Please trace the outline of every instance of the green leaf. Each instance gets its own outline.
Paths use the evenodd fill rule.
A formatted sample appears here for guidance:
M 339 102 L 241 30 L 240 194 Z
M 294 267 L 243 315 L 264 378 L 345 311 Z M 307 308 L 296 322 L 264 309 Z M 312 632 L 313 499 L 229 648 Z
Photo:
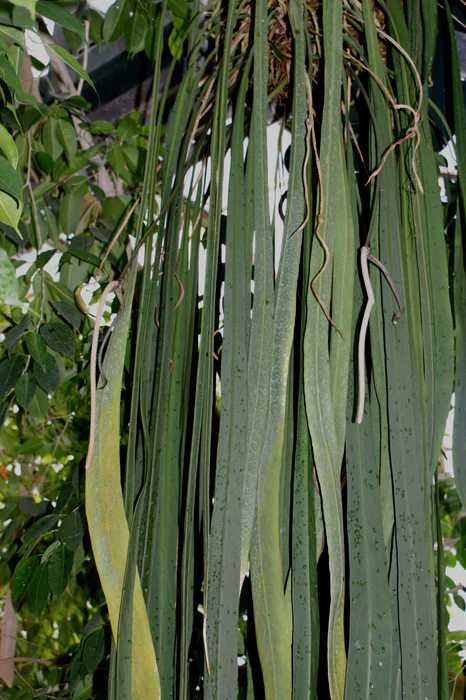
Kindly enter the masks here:
M 107 197 L 103 204 L 103 216 L 104 222 L 110 229 L 114 229 L 118 224 L 130 203 L 130 199 L 125 197 Z
M 48 585 L 53 595 L 58 596 L 64 591 L 67 585 L 73 564 L 74 557 L 73 553 L 68 547 L 61 543 L 57 543 L 58 545 L 54 550 L 47 562 Z
M 89 674 L 93 674 L 97 667 L 104 657 L 105 651 L 105 636 L 103 627 L 99 627 L 85 638 L 82 643 L 82 659 Z
M 55 162 L 60 157 L 63 152 L 63 146 L 58 135 L 58 120 L 51 117 L 45 123 L 42 130 L 42 142 L 48 156 Z
M 48 546 L 41 556 L 41 565 L 47 564 L 49 560 L 53 557 L 54 553 L 59 549 L 61 545 L 59 541 L 57 540 L 56 540 Z
M 64 517 L 59 532 L 60 539 L 70 550 L 74 551 L 78 548 L 82 541 L 84 531 L 83 530 L 82 520 L 79 511 L 75 510 Z
M 32 18 L 35 18 L 35 16 L 37 0 L 11 0 L 12 4 L 22 8 L 24 8 L 28 10 Z
M 24 33 L 18 29 L 7 25 L 1 24 L 0 27 L 0 35 L 2 35 L 8 39 L 12 41 L 22 48 L 24 48 L 25 44 Z
M 33 367 L 33 374 L 39 386 L 47 393 L 53 393 L 59 385 L 60 381 L 60 374 L 57 362 L 53 354 L 48 352 L 42 357 L 40 362 L 34 362 Z
M 108 149 L 107 156 L 108 161 L 114 172 L 126 182 L 131 182 L 131 174 L 129 170 L 125 156 L 124 148 L 120 144 L 115 144 Z
M 34 573 L 39 566 L 39 557 L 35 556 L 27 559 L 22 559 L 17 566 L 16 566 L 11 585 L 12 599 L 13 604 L 16 610 L 18 610 L 25 596 L 32 581 L 32 577 Z
M 74 155 L 76 154 L 78 147 L 76 132 L 71 122 L 60 118 L 57 123 L 57 134 L 59 142 L 63 147 L 67 157 L 68 161 L 71 161 Z
M 137 171 L 139 159 L 139 150 L 136 146 L 128 145 L 123 147 L 123 154 L 129 169 L 134 173 Z
M 15 385 L 26 365 L 26 356 L 14 355 L 13 357 L 4 359 L 0 362 L 0 396 L 5 396 Z
M 127 45 L 129 54 L 134 55 L 143 50 L 148 29 L 148 23 L 145 14 L 145 10 L 141 12 L 142 11 L 137 10 L 134 16 L 128 24 L 129 32 L 127 32 Z
M 81 324 L 82 318 L 80 313 L 74 302 L 74 301 L 61 300 L 59 301 L 51 301 L 52 305 L 57 313 L 59 315 L 66 321 L 76 330 L 78 330 Z
M 0 123 L 0 148 L 8 160 L 13 169 L 17 170 L 16 169 L 18 165 L 18 152 L 17 147 L 13 138 L 4 126 Z
M 11 62 L 4 56 L 0 56 L 0 76 L 6 83 L 17 99 L 24 103 L 33 104 L 35 103 L 35 98 L 27 94 L 23 88 L 20 80 Z
M 335 276 L 338 298 L 332 311 L 338 318 L 339 335 L 332 328 L 330 354 L 329 349 L 329 325 L 316 296 L 327 310 L 331 308 L 331 271 L 322 274 L 322 253 L 314 238 L 310 266 L 310 278 L 315 280 L 314 289 L 308 288 L 306 329 L 304 343 L 304 378 L 306 409 L 314 456 L 320 487 L 329 558 L 330 580 L 330 603 L 327 651 L 328 680 L 332 699 L 344 697 L 346 662 L 344 631 L 345 551 L 340 473 L 342 464 L 346 423 L 346 393 L 351 345 L 352 288 L 355 264 L 349 256 L 354 249 L 352 219 L 346 179 L 346 167 L 341 130 L 342 23 L 343 19 L 341 0 L 325 3 L 323 16 L 326 91 L 324 102 L 320 143 L 321 181 L 323 209 L 320 213 L 322 237 L 331 250 L 337 245 L 341 247 L 341 252 L 333 258 L 344 266 Z
M 283 469 L 287 467 L 286 442 L 290 433 L 287 402 L 292 382 L 291 363 L 297 304 L 296 296 L 299 274 L 302 239 L 302 223 L 305 219 L 307 206 L 303 184 L 303 171 L 308 140 L 306 130 L 307 107 L 305 77 L 305 39 L 303 31 L 294 29 L 295 72 L 293 86 L 293 124 L 286 218 L 280 264 L 280 273 L 276 290 L 271 343 L 262 361 L 264 365 L 269 364 L 268 393 L 270 397 L 263 436 L 256 436 L 262 446 L 259 462 L 256 513 L 251 550 L 251 575 L 258 647 L 262 666 L 266 696 L 272 698 L 292 697 L 292 609 L 290 596 L 291 590 L 287 585 L 287 544 L 282 547 L 282 508 L 288 516 L 289 502 L 282 506 L 280 496 L 289 485 L 291 474 Z M 261 57 L 255 55 L 255 83 L 259 74 L 262 85 L 262 125 L 257 127 L 262 131 L 266 126 L 267 46 L 266 24 L 267 2 L 261 0 L 261 18 L 256 15 L 255 47 L 260 35 L 262 44 Z M 303 20 L 303 2 L 295 4 L 302 24 Z M 265 190 L 262 197 L 267 196 L 267 177 L 261 176 Z
M 18 505 L 19 505 L 20 512 L 25 514 L 29 516 L 33 516 L 35 517 L 43 514 L 47 511 L 48 505 L 46 501 L 36 502 L 32 497 L 24 496 L 20 497 Z
M 133 111 L 128 114 L 118 122 L 117 133 L 121 140 L 132 141 L 136 138 L 141 131 L 141 128 L 143 124 L 143 116 L 141 112 L 135 112 Z
M 168 8 L 174 19 L 181 19 L 186 20 L 189 15 L 189 5 L 183 0 L 168 0 L 167 4 Z
M 183 41 L 184 37 L 182 33 L 175 27 L 173 27 L 170 33 L 168 40 L 168 45 L 172 56 L 178 60 L 181 60 L 182 56 Z
M 29 353 L 36 362 L 41 363 L 43 359 L 47 352 L 46 344 L 43 338 L 35 332 L 29 332 L 26 337 L 26 343 Z
M 39 565 L 33 572 L 27 591 L 26 596 L 28 605 L 31 611 L 35 615 L 39 615 L 43 612 L 47 605 L 50 591 L 49 587 L 47 566 Z
M 0 222 L 12 227 L 21 237 L 18 227 L 22 212 L 22 206 L 18 204 L 16 200 L 4 192 L 0 191 Z
M 38 519 L 26 529 L 24 536 L 24 544 L 28 546 L 35 545 L 40 538 L 45 534 L 53 530 L 58 520 L 58 516 L 54 514 L 46 515 Z
M 245 116 L 244 112 L 245 96 L 249 82 L 250 66 L 249 61 L 242 74 L 233 124 L 231 173 L 229 187 L 228 208 L 237 212 L 237 216 L 228 218 L 226 232 L 227 257 L 225 270 L 224 323 L 224 338 L 228 340 L 222 353 L 222 400 L 215 486 L 215 502 L 212 515 L 207 576 L 206 637 L 210 661 L 213 669 L 205 686 L 205 698 L 214 698 L 223 689 L 226 697 L 237 696 L 237 608 L 241 553 L 241 510 L 237 504 L 241 502 L 247 445 L 245 438 L 248 426 L 248 401 L 247 382 L 249 315 L 248 304 L 250 300 L 249 283 L 250 270 L 244 263 L 248 250 L 249 234 L 242 215 L 245 194 L 243 145 Z M 226 547 L 229 552 L 228 558 L 223 557 Z
M 79 77 L 86 82 L 93 88 L 95 89 L 94 83 L 87 72 L 75 58 L 65 49 L 61 46 L 52 42 L 48 42 L 47 45 L 50 50 L 67 65 L 76 72 Z
M 72 700 L 90 700 L 93 696 L 93 677 L 89 674 L 79 679 L 75 686 L 73 687 L 73 691 Z
M 17 172 L 12 166 L 8 160 L 0 156 L 0 189 L 7 194 L 16 199 L 19 204 L 22 200 L 22 182 L 20 177 Z
M 37 13 L 52 20 L 62 27 L 78 35 L 82 39 L 84 40 L 84 30 L 81 21 L 75 16 L 58 4 L 49 0 L 38 0 L 37 2 L 36 9 Z
M 121 33 L 123 29 L 123 20 L 128 11 L 127 6 L 128 5 L 127 0 L 116 0 L 109 9 L 106 14 L 103 26 L 103 38 L 105 42 L 114 41 Z
M 47 288 L 50 295 L 50 301 L 57 314 L 63 318 L 74 328 L 77 330 L 81 324 L 81 314 L 78 308 L 77 308 L 74 296 L 68 287 L 63 284 L 54 281 L 49 278 L 47 281 Z
M 14 6 L 11 15 L 12 24 L 16 27 L 23 29 L 35 29 L 35 23 L 29 11 L 25 7 Z
M 53 169 L 55 161 L 49 154 L 44 151 L 39 151 L 34 154 L 34 158 L 39 168 L 45 173 L 50 175 Z
M 43 252 L 38 255 L 36 259 L 35 264 L 36 269 L 42 269 L 50 260 L 56 252 L 53 248 L 52 250 L 48 250 Z
M 72 191 L 65 194 L 60 204 L 58 220 L 59 226 L 62 232 L 68 235 L 68 234 L 75 233 L 81 216 L 81 195 L 79 191 L 74 192 Z
M 101 134 L 106 135 L 112 133 L 114 130 L 114 125 L 112 122 L 104 120 L 95 120 L 90 123 L 87 127 L 91 133 L 96 134 Z
M 31 374 L 25 374 L 19 378 L 16 384 L 16 398 L 19 405 L 26 411 L 33 399 L 37 386 L 35 380 Z
M 75 342 L 74 335 L 68 326 L 60 322 L 50 322 L 41 326 L 40 333 L 49 347 L 53 350 L 61 354 L 69 357 L 73 357 L 75 352 Z
M 47 414 L 48 408 L 48 403 L 47 394 L 41 389 L 32 375 L 28 373 L 21 376 L 16 385 L 16 398 L 19 405 L 32 417 L 37 419 L 41 419 Z
M 7 253 L 4 249 L 0 248 L 0 304 L 5 305 L 20 306 L 21 302 L 19 296 L 19 285 L 16 270 Z

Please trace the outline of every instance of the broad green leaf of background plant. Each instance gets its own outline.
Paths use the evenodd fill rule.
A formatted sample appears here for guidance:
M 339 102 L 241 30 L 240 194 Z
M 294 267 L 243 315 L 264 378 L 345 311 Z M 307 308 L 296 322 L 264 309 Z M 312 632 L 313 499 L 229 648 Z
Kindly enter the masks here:
M 20 306 L 21 304 L 18 280 L 16 274 L 16 270 L 7 253 L 4 249 L 0 248 L 0 304 Z
M 17 200 L 18 203 L 21 203 L 22 195 L 22 182 L 20 177 L 16 170 L 12 166 L 8 160 L 0 156 L 0 190 Z
M 84 31 L 83 26 L 80 20 L 59 4 L 48 0 L 38 0 L 36 6 L 37 13 L 54 21 L 63 28 L 76 34 L 82 39 L 84 39 Z
M 11 3 L 19 7 L 26 8 L 30 13 L 33 18 L 35 18 L 35 16 L 37 0 L 11 0 Z
M 15 143 L 13 138 L 4 126 L 0 123 L 0 148 L 8 160 L 12 167 L 12 168 L 16 170 L 18 163 L 18 151 Z
M 72 54 L 63 47 L 53 42 L 48 41 L 47 46 L 52 52 L 75 72 L 83 80 L 88 83 L 91 87 L 95 89 L 95 86 L 93 81 L 87 72 Z
M 0 36 L 7 38 L 7 40 L 12 41 L 22 48 L 25 46 L 24 33 L 20 30 L 13 27 L 7 26 L 9 25 L 0 24 Z
M 22 206 L 18 204 L 16 200 L 7 193 L 0 191 L 0 222 L 4 223 L 11 227 L 19 233 L 18 226 L 22 212 Z

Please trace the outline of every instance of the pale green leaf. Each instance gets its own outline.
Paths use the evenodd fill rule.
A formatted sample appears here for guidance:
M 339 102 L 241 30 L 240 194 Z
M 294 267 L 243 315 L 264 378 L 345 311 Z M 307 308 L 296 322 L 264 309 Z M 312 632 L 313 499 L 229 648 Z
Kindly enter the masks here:
M 0 248 L 0 304 L 4 304 L 16 306 L 20 306 L 21 302 L 19 296 L 19 286 L 15 268 L 6 251 Z
M 95 89 L 94 83 L 87 72 L 71 53 L 61 46 L 53 42 L 48 41 L 47 46 L 55 55 L 67 65 L 83 80 L 88 83 L 91 87 Z
M 16 170 L 18 163 L 18 151 L 14 139 L 4 126 L 0 123 L 0 148 L 8 160 L 12 167 Z
M 11 0 L 11 3 L 19 7 L 26 8 L 30 13 L 33 18 L 35 18 L 37 0 Z

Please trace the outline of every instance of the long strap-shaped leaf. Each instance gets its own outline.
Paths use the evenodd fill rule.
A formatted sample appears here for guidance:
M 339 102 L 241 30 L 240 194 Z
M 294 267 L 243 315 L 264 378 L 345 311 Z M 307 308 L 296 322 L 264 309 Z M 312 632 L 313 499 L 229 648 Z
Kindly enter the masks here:
M 443 282 L 447 272 L 441 215 L 439 208 L 432 149 L 427 128 L 426 114 L 421 109 L 422 88 L 419 83 L 419 66 L 415 67 L 406 52 L 409 28 L 400 13 L 393 13 L 390 23 L 391 32 L 402 46 L 393 47 L 400 63 L 393 83 L 399 103 L 414 102 L 419 110 L 418 159 L 415 149 L 403 144 L 400 152 L 409 158 L 401 157 L 398 166 L 399 182 L 404 186 L 412 177 L 417 190 L 409 195 L 406 186 L 400 187 L 401 219 L 395 237 L 391 228 L 387 229 L 381 241 L 381 255 L 393 275 L 406 306 L 406 314 L 396 330 L 387 313 L 385 319 L 386 357 L 391 454 L 393 475 L 398 565 L 398 598 L 401 648 L 401 672 L 403 697 L 423 698 L 432 694 L 437 682 L 437 651 L 433 552 L 432 473 L 436 465 L 447 412 L 451 385 L 451 323 L 447 289 Z M 400 429 L 410 436 L 404 445 L 399 439 Z M 390 196 L 385 187 L 382 196 L 387 202 Z M 394 361 L 397 354 L 405 358 L 403 363 Z M 422 180 L 422 193 L 415 167 Z M 442 336 L 447 339 L 442 348 Z
M 304 392 L 303 359 L 303 347 L 306 322 L 306 301 L 309 282 L 309 271 L 312 242 L 312 207 L 314 203 L 309 192 L 308 210 L 309 219 L 303 234 L 301 262 L 301 293 L 297 300 L 300 316 L 296 331 L 296 340 L 298 347 L 295 358 L 298 358 L 299 386 L 297 399 L 296 432 L 294 450 L 294 459 L 292 517 L 292 556 L 291 571 L 293 626 L 293 698 L 297 700 L 317 697 L 317 684 L 320 638 L 317 564 L 322 548 L 323 530 L 320 497 L 314 476 L 312 448 L 307 421 Z M 310 154 L 308 171 L 303 176 L 310 178 L 312 153 Z
M 237 697 L 238 605 L 240 577 L 241 526 L 241 498 L 246 449 L 245 437 L 248 423 L 247 402 L 247 326 L 249 322 L 250 280 L 243 265 L 246 237 L 242 213 L 244 205 L 244 171 L 243 150 L 244 128 L 244 105 L 249 76 L 249 64 L 245 67 L 239 90 L 234 120 L 228 208 L 236 214 L 228 217 L 226 240 L 226 259 L 224 305 L 224 335 L 221 378 L 222 396 L 220 430 L 215 485 L 215 497 L 210 536 L 207 590 L 207 640 L 211 673 L 207 687 L 207 697 Z
M 86 513 L 94 556 L 108 607 L 113 635 L 117 639 L 129 540 L 129 534 L 121 486 L 120 459 L 120 407 L 124 361 L 130 321 L 135 279 L 135 268 L 133 267 L 103 365 L 103 372 L 106 379 L 105 385 L 98 388 L 95 403 L 95 434 L 86 473 L 85 497 Z M 135 576 L 133 596 L 132 695 L 133 700 L 155 700 L 160 698 L 160 685 L 154 649 L 139 576 Z
M 214 349 L 214 335 L 216 328 L 217 291 L 224 168 L 226 141 L 226 131 L 225 127 L 229 90 L 228 79 L 232 55 L 230 49 L 238 8 L 238 0 L 229 0 L 224 41 L 225 49 L 222 56 L 214 107 L 211 149 L 211 172 L 209 213 L 207 231 L 207 252 L 198 366 L 196 385 L 196 407 L 193 430 L 193 448 L 199 449 L 199 458 L 204 537 L 204 564 L 205 588 L 208 589 L 209 579 L 208 572 L 211 501 L 210 480 L 212 445 L 212 416 L 214 389 L 213 355 Z M 223 660 L 218 654 L 219 649 L 215 640 L 213 644 L 206 642 L 207 628 L 210 611 L 207 606 L 209 599 L 209 591 L 205 590 L 205 603 L 204 638 L 206 657 L 206 691 L 216 696 L 217 688 L 217 674 Z
M 459 197 L 455 230 L 454 263 L 455 268 L 454 287 L 455 333 L 455 407 L 453 441 L 453 461 L 457 488 L 464 507 L 466 507 L 466 442 L 465 438 L 466 424 L 466 237 L 464 228 L 466 219 L 466 113 L 458 59 L 458 53 L 452 17 L 447 2 L 445 7 L 450 47 L 451 80 L 452 90 L 453 126 L 456 136 L 455 148 L 457 159 L 459 190 Z
M 292 640 L 290 596 L 284 593 L 285 572 L 281 554 L 280 513 L 280 497 L 282 456 L 284 447 L 286 412 L 291 351 L 295 325 L 297 287 L 303 228 L 308 214 L 303 174 L 309 149 L 309 135 L 306 127 L 308 112 L 307 108 L 304 58 L 305 52 L 304 36 L 297 24 L 303 18 L 303 4 L 294 1 L 291 5 L 294 34 L 294 68 L 292 145 L 290 175 L 287 199 L 287 212 L 274 316 L 271 356 L 269 407 L 260 464 L 257 495 L 256 518 L 251 554 L 251 568 L 255 623 L 266 697 L 284 700 L 292 696 L 292 681 L 291 644 Z
M 253 174 L 251 200 L 251 223 L 254 233 L 254 291 L 248 364 L 249 422 L 246 467 L 244 475 L 242 506 L 241 583 L 249 567 L 249 557 L 255 513 L 259 464 L 268 407 L 268 385 L 270 373 L 270 351 L 272 332 L 274 283 L 273 278 L 273 236 L 270 221 L 268 195 L 267 107 L 267 4 L 265 0 L 258 0 L 255 5 L 253 95 L 253 107 L 251 124 L 249 165 Z
M 393 608 L 390 594 L 384 537 L 382 498 L 385 494 L 381 488 L 379 468 L 383 446 L 380 424 L 380 413 L 376 393 L 373 387 L 366 405 L 366 412 L 362 426 L 349 422 L 347 430 L 346 453 L 346 465 L 348 490 L 347 503 L 347 523 L 349 554 L 349 587 L 350 609 L 348 661 L 346 683 L 346 699 L 359 700 L 382 696 L 388 700 L 396 700 L 396 670 L 393 657 L 398 658 L 394 646 L 395 639 L 392 616 Z M 358 289 L 355 295 L 358 306 L 362 303 L 361 294 Z
M 149 439 L 150 455 L 145 514 L 144 549 L 141 570 L 152 632 L 154 636 L 163 696 L 173 697 L 176 674 L 175 663 L 178 527 L 180 504 L 180 486 L 182 479 L 182 459 L 180 447 L 182 440 L 182 423 L 180 413 L 190 382 L 184 376 L 185 355 L 188 351 L 187 336 L 183 338 L 179 326 L 184 298 L 180 298 L 181 280 L 178 273 L 179 259 L 188 242 L 190 220 L 188 207 L 167 205 L 167 180 L 171 181 L 171 191 L 181 193 L 184 185 L 186 166 L 186 152 L 189 146 L 188 138 L 181 135 L 190 133 L 192 76 L 187 74 L 178 92 L 168 136 L 166 175 L 164 172 L 162 205 L 167 211 L 164 235 L 163 275 L 159 309 L 160 337 L 157 353 L 157 364 L 155 373 L 153 422 Z M 180 229 L 182 237 L 181 251 L 179 251 Z
M 345 415 L 339 409 L 337 416 L 334 411 L 334 397 L 347 402 L 333 381 L 328 345 L 328 322 L 320 305 L 330 310 L 331 292 L 330 263 L 322 270 L 320 245 L 315 237 L 312 252 L 310 278 L 316 282 L 308 292 L 306 328 L 304 342 L 304 374 L 306 407 L 315 461 L 321 492 L 329 559 L 331 600 L 329 616 L 327 656 L 330 695 L 333 700 L 342 698 L 344 694 L 346 660 L 343 622 L 344 598 L 344 563 L 345 557 L 340 476 L 343 448 Z M 340 106 L 342 67 L 342 4 L 337 0 L 324 2 L 324 23 L 325 91 L 321 141 L 319 153 L 321 167 L 320 212 L 320 236 L 331 249 L 337 233 L 339 238 L 349 234 L 352 224 L 346 182 L 346 167 L 342 144 Z M 333 352 L 332 370 L 347 383 L 348 359 L 343 353 L 339 358 Z M 347 323 L 338 308 L 337 315 Z

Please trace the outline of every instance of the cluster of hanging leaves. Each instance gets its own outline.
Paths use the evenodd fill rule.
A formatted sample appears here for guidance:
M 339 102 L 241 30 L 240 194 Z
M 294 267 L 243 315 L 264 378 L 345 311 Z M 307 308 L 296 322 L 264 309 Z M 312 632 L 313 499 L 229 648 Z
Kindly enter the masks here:
M 163 697 L 261 697 L 449 697 L 443 549 L 438 521 L 440 497 L 434 481 L 453 389 L 456 395 L 454 453 L 459 489 L 463 495 L 464 354 L 463 164 L 464 113 L 450 10 L 433 2 L 269 2 L 242 3 L 231 0 L 193 13 L 188 56 L 173 105 L 158 84 L 162 47 L 156 60 L 154 101 L 148 159 L 136 239 L 144 248 L 144 266 L 139 278 L 133 263 L 117 281 L 124 299 L 97 386 L 87 467 L 86 509 L 96 561 L 109 608 L 114 644 L 110 696 L 144 698 L 144 687 Z M 458 185 L 455 198 L 442 207 L 433 137 L 440 130 L 457 133 Z M 439 123 L 439 106 L 428 101 L 439 26 L 447 39 L 449 102 Z M 270 162 L 271 122 L 279 126 L 278 151 L 287 138 L 285 190 L 280 190 L 280 167 Z M 130 425 L 123 465 L 124 494 L 120 487 L 121 391 Z M 126 383 L 122 357 L 126 346 L 131 355 L 130 381 Z M 279 205 L 271 212 L 269 181 Z M 132 304 L 138 315 L 134 326 L 129 315 Z M 147 649 L 147 627 L 155 647 Z M 163 152 L 160 178 L 155 166 Z
M 4 455 L 12 464 L 17 439 L 29 476 L 19 478 L 12 465 L 7 477 L 13 527 L 7 526 L 5 583 L 10 583 L 12 608 L 29 621 L 52 606 L 76 605 L 77 638 L 62 642 L 68 662 L 36 665 L 31 682 L 61 696 L 126 698 L 219 697 L 446 698 L 460 678 L 463 634 L 447 635 L 449 590 L 461 608 L 461 591 L 445 577 L 445 565 L 462 560 L 464 530 L 458 498 L 447 479 L 435 478 L 452 390 L 455 394 L 454 457 L 459 495 L 465 500 L 464 407 L 464 227 L 466 180 L 465 114 L 449 4 L 361 0 L 194 3 L 117 1 L 103 19 L 78 4 L 17 0 L 0 5 L 2 111 L 0 200 L 3 229 L 1 267 L 4 350 L 0 365 L 3 411 L 11 443 Z M 85 41 L 115 41 L 124 37 L 130 53 L 145 51 L 154 64 L 154 97 L 149 127 L 135 113 L 116 123 L 87 120 L 81 88 L 93 83 L 75 56 Z M 18 76 L 25 28 L 42 36 L 53 65 L 48 92 L 66 94 L 46 104 L 26 93 Z M 99 317 L 82 298 L 92 275 L 103 288 L 110 279 L 120 301 L 112 332 L 101 332 L 102 351 L 91 353 L 91 330 Z M 91 403 L 91 435 L 86 474 L 86 520 L 113 632 L 104 627 L 103 596 L 94 582 L 82 509 L 83 445 L 75 434 L 87 414 L 88 369 L 101 376 Z M 459 174 L 444 205 L 439 201 L 437 149 L 455 133 Z M 447 104 L 435 105 L 432 88 L 438 32 L 445 38 Z M 9 255 L 32 248 L 39 253 L 25 276 L 17 278 Z M 45 35 L 44 17 L 63 28 L 61 44 Z M 367 337 L 362 333 L 374 298 Z M 441 514 L 448 542 L 442 547 Z M 110 654 L 110 668 L 96 667 Z M 31 433 L 42 431 L 40 448 Z M 101 293 L 99 312 L 109 299 Z M 274 163 L 269 144 L 280 154 Z

